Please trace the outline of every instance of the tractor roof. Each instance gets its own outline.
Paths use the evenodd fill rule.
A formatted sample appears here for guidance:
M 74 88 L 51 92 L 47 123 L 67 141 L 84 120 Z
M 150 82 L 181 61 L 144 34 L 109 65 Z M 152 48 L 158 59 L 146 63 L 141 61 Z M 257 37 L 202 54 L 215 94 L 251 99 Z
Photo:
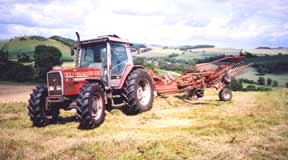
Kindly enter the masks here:
M 80 42 L 82 44 L 80 45 L 85 45 L 94 43 L 105 42 L 117 42 L 121 43 L 130 44 L 132 45 L 132 43 L 127 40 L 123 39 L 122 39 L 118 36 L 114 34 L 112 35 L 108 35 L 100 36 L 95 39 L 84 40 Z

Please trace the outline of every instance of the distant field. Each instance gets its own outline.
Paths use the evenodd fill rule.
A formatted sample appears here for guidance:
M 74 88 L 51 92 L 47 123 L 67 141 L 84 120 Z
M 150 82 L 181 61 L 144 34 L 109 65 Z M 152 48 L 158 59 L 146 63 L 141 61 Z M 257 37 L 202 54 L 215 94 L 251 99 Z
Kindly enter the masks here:
M 49 39 L 44 41 L 38 40 L 34 40 L 28 39 L 26 40 L 14 39 L 7 42 L 8 44 L 8 48 L 9 58 L 11 59 L 15 59 L 17 58 L 17 54 L 21 53 L 25 53 L 30 56 L 32 57 L 36 46 L 41 45 L 53 46 L 57 48 L 61 51 L 63 60 L 72 60 L 71 56 L 70 55 L 70 47 L 60 42 L 53 39 Z M 3 42 L 0 41 L 0 48 L 2 48 L 5 42 L 1 41 Z
M 4 40 L 0 40 L 0 48 L 4 47 L 2 46 L 8 41 Z
M 242 49 L 242 52 L 244 52 L 246 51 L 254 54 L 265 55 L 265 54 L 270 55 L 278 55 L 279 53 L 284 54 L 288 54 L 288 49 Z M 217 53 L 232 54 L 237 53 L 239 54 L 241 49 L 225 48 L 205 48 L 203 49 L 194 49 L 191 51 L 196 52 L 202 52 Z
M 74 66 L 74 62 L 64 62 L 62 65 L 63 68 L 73 68 Z
M 286 83 L 288 83 L 288 73 L 284 73 L 286 74 L 265 74 L 264 76 L 260 76 L 265 78 L 266 81 L 268 79 L 266 78 L 271 78 L 273 80 L 277 80 L 279 82 L 279 86 L 285 86 Z M 245 73 L 237 77 L 239 78 L 243 78 L 251 80 L 254 80 L 256 83 L 257 81 L 259 77 L 259 76 L 256 70 L 255 69 L 250 67 Z
M 127 116 L 116 109 L 106 113 L 107 114 L 105 122 L 98 128 L 86 131 L 78 129 L 78 123 L 74 119 L 75 111 L 61 111 L 62 118 L 59 119 L 59 123 L 42 128 L 32 127 L 27 114 L 27 101 L 25 97 L 22 102 L 5 101 L 0 102 L 0 159 L 22 159 L 26 160 L 35 159 L 86 159 L 90 160 L 99 159 L 135 159 L 139 160 L 186 159 L 211 159 L 220 160 L 243 159 L 273 159 L 286 160 L 288 156 L 288 109 L 287 102 L 288 89 L 279 89 L 267 92 L 234 92 L 232 102 L 224 102 L 218 101 L 217 91 L 213 90 L 206 91 L 204 98 L 200 99 L 184 100 L 182 95 L 163 97 L 157 97 L 151 111 L 135 116 Z M 28 94 L 31 92 L 26 91 L 22 93 Z M 0 94 L 0 97 L 6 95 Z
M 150 51 L 138 54 L 139 55 L 135 54 L 135 56 L 150 57 L 165 57 L 173 53 L 175 53 L 179 54 L 181 58 L 200 58 L 204 57 L 204 58 L 211 55 L 219 55 L 223 54 L 228 55 L 239 55 L 240 51 L 240 49 L 213 48 L 193 49 L 191 50 L 193 51 L 183 51 L 176 49 L 167 49 L 155 48 L 157 49 L 153 49 Z M 288 55 L 288 49 L 244 49 L 242 50 L 243 54 L 245 51 L 255 54 L 260 55 L 266 55 L 264 54 L 271 55 L 278 55 L 279 53 Z M 184 56 L 181 55 L 185 52 Z
M 173 77 L 177 77 L 181 74 L 171 71 L 169 71 L 158 69 L 155 70 L 158 72 L 158 75 L 162 76 L 166 74 L 166 73 L 170 73 Z
M 138 54 L 135 53 L 132 55 L 136 56 L 145 57 L 149 58 L 147 57 L 165 57 L 173 53 L 181 54 L 182 52 L 183 51 L 172 49 L 166 49 L 156 48 L 154 49 L 153 49 L 150 51 Z
M 151 51 L 143 53 L 138 54 L 134 54 L 134 56 L 138 57 L 151 58 L 161 57 L 166 58 L 173 53 L 175 53 L 179 55 L 170 59 L 180 60 L 182 61 L 193 62 L 192 64 L 197 62 L 197 60 L 212 57 L 223 55 L 239 55 L 240 51 L 240 49 L 236 49 L 214 48 L 194 49 L 191 51 L 183 51 L 172 49 L 164 49 L 159 48 L 155 49 L 152 49 Z M 243 54 L 246 51 L 250 52 L 259 56 L 255 58 L 249 58 L 245 60 L 247 63 L 251 63 L 266 64 L 277 62 L 277 63 L 282 62 L 288 63 L 288 49 L 250 49 L 248 50 L 242 50 Z M 266 74 L 264 75 L 265 79 L 270 78 L 279 81 L 279 85 L 284 87 L 287 82 L 288 84 L 288 70 L 287 73 L 275 74 Z M 256 81 L 258 80 L 259 76 L 257 72 L 254 68 L 250 68 L 249 71 L 238 77 L 240 78 L 244 78 Z M 160 73 L 164 72 L 163 69 Z M 265 56 L 266 54 L 271 56 Z M 283 55 L 278 55 L 280 53 Z

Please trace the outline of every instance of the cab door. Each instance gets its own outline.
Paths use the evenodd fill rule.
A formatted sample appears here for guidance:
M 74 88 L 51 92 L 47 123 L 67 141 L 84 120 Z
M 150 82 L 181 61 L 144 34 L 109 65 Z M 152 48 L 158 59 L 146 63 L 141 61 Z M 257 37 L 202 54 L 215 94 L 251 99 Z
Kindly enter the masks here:
M 119 86 L 120 82 L 121 79 L 127 65 L 128 64 L 132 61 L 132 58 L 130 54 L 130 49 L 128 45 L 129 44 L 118 43 L 114 42 L 110 42 L 110 46 L 111 62 L 111 67 L 110 74 L 111 72 L 110 84 L 112 87 Z
M 105 86 L 108 86 L 109 84 L 108 80 L 109 74 L 108 76 L 109 71 L 108 64 L 108 60 L 109 58 L 107 52 L 108 48 L 107 43 L 97 43 L 99 44 L 94 44 L 83 46 L 82 45 L 81 51 L 81 55 L 80 68 L 95 68 L 99 69 L 101 74 L 101 78 L 103 81 Z

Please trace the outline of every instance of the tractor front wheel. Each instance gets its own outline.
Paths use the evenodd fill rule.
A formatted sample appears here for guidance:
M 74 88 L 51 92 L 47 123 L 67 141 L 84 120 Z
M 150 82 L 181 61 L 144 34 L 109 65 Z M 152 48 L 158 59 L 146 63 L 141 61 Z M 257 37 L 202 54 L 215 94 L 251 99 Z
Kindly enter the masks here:
M 76 98 L 77 104 L 77 114 L 80 120 L 80 128 L 85 129 L 91 129 L 95 128 L 99 126 L 104 122 L 105 118 L 105 103 L 104 99 L 105 99 L 104 93 L 104 89 L 102 87 L 99 83 L 93 83 L 89 84 L 86 84 L 86 85 L 82 87 L 81 91 L 77 99 Z
M 225 88 L 223 88 L 219 93 L 219 99 L 222 101 L 230 101 L 232 98 L 232 93 L 229 89 Z
M 59 108 L 55 105 L 51 104 L 47 106 L 46 105 L 46 98 L 48 94 L 47 87 L 43 85 L 39 86 L 37 86 L 30 95 L 28 110 L 29 110 L 28 115 L 30 116 L 30 120 L 32 121 L 34 126 L 41 127 L 45 126 L 52 122 L 56 122 L 57 118 L 58 120 L 59 112 Z
M 135 115 L 139 113 L 145 112 L 151 109 L 153 104 L 153 84 L 151 78 L 147 72 L 143 69 L 134 69 L 129 75 L 124 85 L 123 91 L 123 95 L 124 101 L 128 104 L 122 108 L 122 110 L 125 114 L 130 115 Z

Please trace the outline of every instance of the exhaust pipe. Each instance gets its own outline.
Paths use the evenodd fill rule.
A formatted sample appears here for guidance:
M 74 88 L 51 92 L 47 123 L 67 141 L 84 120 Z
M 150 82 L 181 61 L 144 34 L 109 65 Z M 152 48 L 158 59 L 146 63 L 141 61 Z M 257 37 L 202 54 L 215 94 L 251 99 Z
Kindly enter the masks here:
M 76 50 L 75 57 L 74 62 L 75 60 L 74 65 L 75 63 L 75 68 L 78 68 L 79 66 L 79 60 L 80 46 L 80 36 L 78 32 L 76 32 L 77 39 L 76 46 Z

